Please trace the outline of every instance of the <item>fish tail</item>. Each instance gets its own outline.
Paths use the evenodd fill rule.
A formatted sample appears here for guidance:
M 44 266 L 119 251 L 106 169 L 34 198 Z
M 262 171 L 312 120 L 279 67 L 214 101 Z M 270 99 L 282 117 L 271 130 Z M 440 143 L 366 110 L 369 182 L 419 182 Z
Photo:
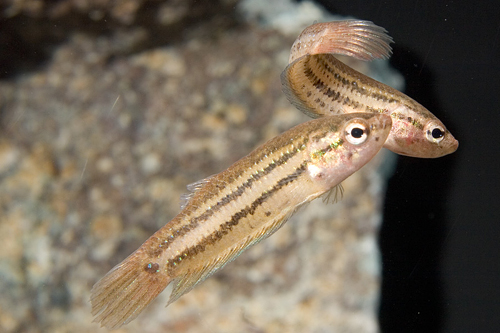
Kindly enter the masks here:
M 391 53 L 391 48 L 389 44 L 393 42 L 392 38 L 388 35 L 386 30 L 378 26 L 369 21 L 347 20 L 313 24 L 306 28 L 297 39 L 292 47 L 289 59 L 290 63 L 307 54 L 336 54 L 349 56 L 361 60 L 367 61 L 375 59 L 388 59 Z
M 128 323 L 137 317 L 149 304 L 154 299 L 161 293 L 172 280 L 165 272 L 158 270 L 157 264 L 152 263 L 148 263 L 140 249 L 116 266 L 93 286 L 90 299 L 92 307 L 92 315 L 95 316 L 94 322 L 100 322 L 101 326 L 111 329 L 116 329 L 123 325 Z
M 345 55 L 353 57 L 360 60 L 387 59 L 391 53 L 391 48 L 389 44 L 392 42 L 392 38 L 387 34 L 386 30 L 368 21 L 347 20 L 343 22 L 326 23 L 326 28 L 323 34 L 322 43 L 318 43 L 312 54 L 328 53 Z

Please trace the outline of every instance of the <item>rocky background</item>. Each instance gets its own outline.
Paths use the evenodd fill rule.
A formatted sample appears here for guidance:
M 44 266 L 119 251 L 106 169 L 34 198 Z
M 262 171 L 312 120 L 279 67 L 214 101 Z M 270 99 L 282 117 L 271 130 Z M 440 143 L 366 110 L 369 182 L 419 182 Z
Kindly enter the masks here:
M 266 1 L 122 0 L 81 1 L 6 0 L 0 7 L 0 243 L 0 332 L 90 332 L 107 331 L 91 321 L 89 292 L 95 282 L 179 212 L 179 199 L 187 184 L 221 171 L 260 144 L 308 118 L 290 105 L 281 91 L 279 75 L 285 67 L 292 42 L 304 27 L 314 22 L 334 19 L 311 2 L 276 1 L 271 9 Z M 390 169 L 392 155 L 384 150 L 369 165 L 344 182 L 344 199 L 333 205 L 317 200 L 300 211 L 276 234 L 242 254 L 237 260 L 165 309 L 166 295 L 160 296 L 141 316 L 118 332 L 377 332 L 376 312 L 380 279 L 379 255 L 375 239 L 379 224 L 385 178 Z M 400 88 L 400 77 L 390 73 L 385 62 L 358 63 L 345 59 L 354 67 Z

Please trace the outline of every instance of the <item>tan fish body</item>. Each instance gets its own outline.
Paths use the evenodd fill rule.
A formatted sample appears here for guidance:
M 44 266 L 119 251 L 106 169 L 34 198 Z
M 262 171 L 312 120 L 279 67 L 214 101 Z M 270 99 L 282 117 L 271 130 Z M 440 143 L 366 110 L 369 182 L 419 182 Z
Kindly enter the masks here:
M 302 205 L 333 189 L 342 181 L 367 163 L 381 148 L 390 132 L 392 121 L 388 115 L 369 113 L 354 113 L 337 116 L 328 116 L 301 124 L 270 140 L 222 172 L 195 184 L 195 190 L 180 213 L 152 236 L 137 250 L 95 284 L 91 293 L 92 312 L 97 322 L 110 329 L 118 328 L 134 319 L 169 284 L 173 285 L 169 304 L 239 255 L 245 249 L 274 233 Z
M 366 76 L 349 67 L 334 57 L 333 54 L 347 55 L 362 60 L 370 60 L 378 58 L 387 58 L 391 52 L 389 44 L 392 40 L 386 33 L 384 29 L 366 21 L 349 20 L 317 24 L 310 26 L 303 31 L 292 47 L 288 65 L 281 75 L 283 89 L 289 101 L 304 113 L 314 118 L 352 112 L 361 112 L 382 113 L 390 115 L 393 120 L 393 126 L 385 147 L 396 153 L 413 157 L 432 158 L 440 157 L 454 152 L 458 147 L 458 142 L 437 117 L 416 101 L 399 91 Z

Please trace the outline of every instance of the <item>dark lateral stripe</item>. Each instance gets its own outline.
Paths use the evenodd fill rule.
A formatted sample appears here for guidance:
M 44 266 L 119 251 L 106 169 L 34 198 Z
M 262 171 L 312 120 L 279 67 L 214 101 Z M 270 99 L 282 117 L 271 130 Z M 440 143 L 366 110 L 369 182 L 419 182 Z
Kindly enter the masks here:
M 333 56 L 331 55 L 324 56 L 315 58 L 320 66 L 317 67 L 323 68 L 328 71 L 337 82 L 341 83 L 344 87 L 349 88 L 353 91 L 356 91 L 362 95 L 368 95 L 367 91 L 362 87 L 358 86 L 355 81 L 349 81 L 349 79 L 344 77 L 339 73 L 340 69 L 338 67 L 342 66 L 349 70 L 354 71 L 353 69 L 344 64 Z M 368 94 L 371 98 L 385 102 L 390 103 L 396 102 L 400 103 L 402 102 L 392 98 L 388 98 L 386 95 L 372 92 Z M 368 77 L 365 78 L 376 81 Z
M 245 218 L 249 215 L 253 215 L 259 206 L 287 185 L 291 183 L 299 177 L 307 168 L 307 162 L 304 162 L 291 174 L 281 179 L 276 183 L 271 190 L 263 192 L 257 199 L 253 201 L 251 205 L 244 208 L 232 215 L 229 220 L 219 225 L 219 228 L 209 235 L 204 237 L 199 244 L 189 247 L 184 251 L 171 260 L 168 261 L 167 268 L 173 269 L 176 265 L 176 264 L 184 259 L 188 259 L 193 256 L 201 252 L 205 251 L 206 247 L 214 244 L 219 241 L 230 232 L 233 227 L 237 225 L 241 219 Z
M 356 91 L 362 95 L 368 95 L 365 89 L 357 84 L 356 81 L 350 81 L 339 74 L 340 70 L 339 69 L 335 70 L 331 68 L 338 67 L 339 63 L 348 68 L 348 66 L 342 63 L 337 59 L 330 55 L 329 57 L 317 57 L 318 68 L 323 68 L 330 73 L 333 78 L 345 86 L 351 88 L 351 91 Z M 415 109 L 410 105 L 403 100 L 399 100 L 394 98 L 389 98 L 385 95 L 374 93 L 369 93 L 370 97 L 389 103 L 399 103 L 404 105 L 411 109 Z M 404 114 L 398 113 L 396 118 L 406 121 L 417 129 L 422 130 L 424 125 L 416 119 L 409 117 Z M 364 105 L 365 109 L 372 112 L 380 112 L 372 108 L 367 105 Z M 352 100 L 351 103 L 358 103 L 352 106 L 356 107 L 363 106 L 362 104 Z M 330 97 L 329 91 L 330 89 L 323 93 Z M 345 97 L 344 101 L 349 98 Z M 323 82 L 321 86 L 324 86 Z M 340 97 L 336 97 L 340 100 Z M 367 79 L 374 80 L 369 78 Z
M 313 67 L 309 66 L 305 69 L 304 73 L 307 78 L 316 89 L 324 95 L 328 97 L 331 101 L 340 103 L 344 105 L 348 105 L 358 109 L 364 107 L 364 105 L 354 100 L 352 100 L 348 97 L 343 95 L 339 92 L 332 89 L 326 84 L 313 72 Z M 318 103 L 321 107 L 325 107 L 325 102 L 318 98 L 314 102 Z M 339 76 L 338 74 L 335 75 Z
M 284 164 L 291 158 L 297 154 L 301 149 L 297 148 L 290 152 L 285 153 L 277 160 L 270 163 L 264 168 L 260 170 L 255 174 L 253 174 L 244 182 L 233 191 L 222 198 L 214 205 L 210 209 L 206 209 L 203 213 L 192 218 L 189 223 L 181 226 L 179 228 L 172 231 L 173 236 L 163 242 L 158 250 L 154 254 L 154 256 L 159 255 L 163 251 L 169 248 L 176 240 L 197 227 L 199 223 L 207 220 L 217 212 L 236 198 L 242 195 L 245 191 L 251 187 L 254 182 L 271 173 L 275 168 Z M 296 147 L 302 147 L 306 145 L 308 141 L 308 138 L 304 138 L 302 142 L 298 142 Z
M 323 156 L 333 150 L 338 148 L 338 147 L 343 145 L 344 141 L 342 139 L 338 141 L 327 146 L 327 147 L 314 152 L 313 153 L 312 155 L 316 157 L 320 157 Z

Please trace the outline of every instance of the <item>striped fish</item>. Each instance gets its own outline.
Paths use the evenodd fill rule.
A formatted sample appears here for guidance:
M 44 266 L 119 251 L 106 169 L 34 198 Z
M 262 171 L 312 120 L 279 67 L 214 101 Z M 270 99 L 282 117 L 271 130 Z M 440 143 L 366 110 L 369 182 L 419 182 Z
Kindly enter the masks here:
M 408 96 L 395 89 L 363 75 L 335 58 L 333 54 L 346 55 L 361 60 L 369 60 L 389 57 L 391 50 L 389 45 L 392 41 L 384 29 L 366 21 L 349 20 L 315 24 L 306 28 L 293 44 L 290 54 L 289 64 L 281 74 L 283 90 L 291 103 L 304 113 L 314 118 L 352 112 L 385 113 L 393 118 L 393 127 L 384 147 L 398 154 L 424 158 L 436 158 L 452 153 L 458 148 L 458 142 L 439 119 L 423 106 Z
M 298 207 L 330 191 L 369 161 L 381 148 L 390 132 L 392 121 L 390 116 L 382 114 L 353 113 L 337 116 L 328 116 L 301 124 L 270 140 L 222 172 L 190 186 L 195 192 L 190 196 L 181 212 L 153 235 L 138 249 L 95 284 L 91 292 L 92 313 L 95 317 L 95 321 L 110 329 L 115 329 L 137 317 L 151 301 L 169 285 L 173 286 L 169 300 L 170 304 L 227 263 L 233 260 L 248 247 L 271 235 L 285 223 Z

